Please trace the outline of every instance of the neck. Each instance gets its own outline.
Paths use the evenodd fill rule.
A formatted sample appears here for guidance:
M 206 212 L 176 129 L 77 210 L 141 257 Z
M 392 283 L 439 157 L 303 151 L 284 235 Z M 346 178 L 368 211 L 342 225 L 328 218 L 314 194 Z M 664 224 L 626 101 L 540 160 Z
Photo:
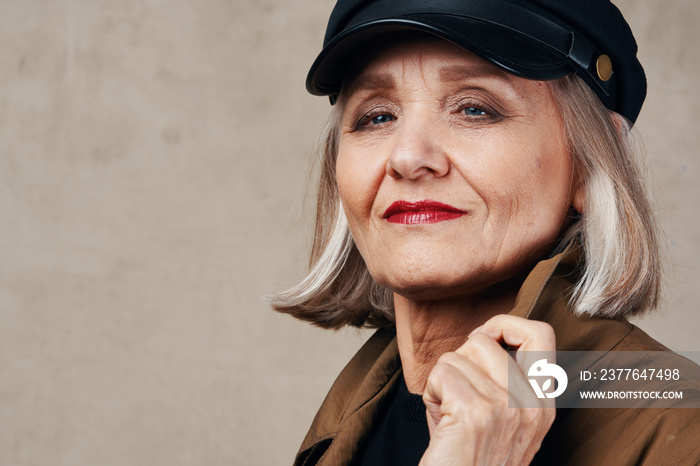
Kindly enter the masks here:
M 442 354 L 456 350 L 463 345 L 471 331 L 485 323 L 488 319 L 498 314 L 507 313 L 512 309 L 517 291 L 505 291 L 500 293 L 485 293 L 476 298 L 469 299 L 464 297 L 425 301 L 415 301 L 395 293 L 394 300 L 398 346 L 407 387 L 411 393 L 422 394 L 425 388 L 428 376 Z

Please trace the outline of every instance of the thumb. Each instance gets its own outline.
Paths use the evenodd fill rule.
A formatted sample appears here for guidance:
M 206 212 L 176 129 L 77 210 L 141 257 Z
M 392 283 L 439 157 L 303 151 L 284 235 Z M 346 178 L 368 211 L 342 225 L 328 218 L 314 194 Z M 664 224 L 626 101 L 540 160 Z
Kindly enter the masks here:
M 435 428 L 440 421 L 442 416 L 441 409 L 441 400 L 434 401 L 434 398 L 425 396 L 428 392 L 427 393 L 427 389 L 423 397 L 423 401 L 426 407 L 426 415 L 429 432 L 432 439 L 433 433 Z
M 444 396 L 443 392 L 444 388 L 443 381 L 445 372 L 450 372 L 453 368 L 440 365 L 434 368 L 427 381 L 423 396 L 423 401 L 426 407 L 426 416 L 431 437 L 432 438 L 435 427 L 438 425 L 444 414 L 442 405 Z

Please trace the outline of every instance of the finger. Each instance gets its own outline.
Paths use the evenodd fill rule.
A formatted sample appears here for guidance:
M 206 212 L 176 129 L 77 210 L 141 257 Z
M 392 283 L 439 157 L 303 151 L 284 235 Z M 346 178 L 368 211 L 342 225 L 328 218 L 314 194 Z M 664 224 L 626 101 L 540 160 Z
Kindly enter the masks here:
M 478 332 L 471 335 L 465 343 L 454 352 L 459 355 L 467 359 L 480 368 L 489 377 L 502 387 L 507 389 L 508 379 L 508 361 L 509 357 L 507 353 L 499 343 L 493 338 L 485 333 Z
M 476 392 L 486 398 L 493 397 L 495 393 L 507 390 L 507 363 L 508 355 L 498 346 L 497 351 L 502 354 L 502 358 L 498 355 L 487 354 L 483 357 L 475 356 L 481 353 L 478 351 L 471 352 L 467 355 L 460 354 L 456 352 L 445 353 L 440 357 L 436 366 L 446 364 L 455 367 L 459 372 L 454 375 L 466 378 Z M 482 336 L 483 339 L 489 339 L 485 336 Z
M 517 348 L 516 359 L 518 365 L 525 373 L 539 359 L 545 358 L 551 363 L 555 363 L 556 340 L 552 327 L 546 323 L 508 315 L 499 315 L 492 318 L 479 328 L 475 329 L 472 335 L 480 333 L 487 334 L 496 341 L 503 342 L 512 347 Z
M 476 398 L 477 392 L 469 380 L 465 377 L 461 369 L 454 365 L 443 361 L 434 367 L 429 375 L 423 397 L 423 401 L 426 406 L 429 428 L 431 435 L 434 429 L 442 420 L 443 416 L 449 416 L 448 423 L 456 418 L 463 406 L 455 405 L 455 400 L 464 399 L 472 400 Z
M 549 398 L 540 400 L 536 396 L 530 385 L 529 376 L 530 369 L 537 360 L 546 359 L 548 363 L 556 364 L 556 341 L 553 330 L 548 324 L 507 315 L 499 315 L 489 320 L 481 327 L 475 330 L 470 336 L 471 341 L 476 335 L 483 334 L 487 335 L 498 342 L 503 342 L 518 349 L 515 355 L 515 364 L 509 360 L 510 367 L 507 372 L 508 387 L 509 393 L 516 405 L 525 406 L 533 406 L 554 407 L 554 400 Z
M 539 399 L 534 392 L 527 377 L 513 359 L 509 357 L 501 347 L 486 335 L 480 335 L 479 337 L 489 349 L 488 352 L 482 352 L 476 349 L 482 346 L 475 344 L 472 338 L 472 345 L 465 345 L 461 348 L 462 354 L 455 352 L 443 354 L 438 361 L 438 365 L 443 364 L 451 365 L 460 371 L 469 382 L 476 393 L 485 398 L 493 398 L 505 393 L 508 398 L 508 407 L 536 407 L 541 408 L 554 406 L 554 399 Z
M 424 393 L 423 399 L 433 403 L 441 404 L 446 399 L 450 399 L 451 395 L 459 395 L 467 392 L 471 393 L 475 392 L 473 385 L 465 375 L 463 368 L 470 367 L 463 361 L 457 361 L 457 358 L 464 359 L 452 353 L 445 353 L 439 358 L 438 362 L 429 374 Z
M 556 343 L 554 332 L 552 328 L 549 324 L 543 322 L 531 320 L 505 314 L 501 314 L 490 319 L 483 325 L 472 332 L 472 335 L 476 333 L 483 333 L 488 335 L 497 341 L 506 343 L 508 345 L 526 351 L 555 351 Z

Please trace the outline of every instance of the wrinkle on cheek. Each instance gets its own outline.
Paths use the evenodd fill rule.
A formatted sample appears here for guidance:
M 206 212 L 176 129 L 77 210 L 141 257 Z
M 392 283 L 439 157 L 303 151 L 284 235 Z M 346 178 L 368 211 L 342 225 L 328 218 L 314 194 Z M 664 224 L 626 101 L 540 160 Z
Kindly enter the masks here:
M 491 246 L 498 245 L 502 245 L 505 232 L 512 216 L 512 208 L 508 205 L 507 198 L 502 193 L 490 192 L 485 197 L 487 208 L 487 212 L 484 227 L 484 233 L 481 241 L 485 243 L 482 247 L 488 250 Z
M 497 252 L 495 261 L 496 263 L 504 261 L 509 259 L 504 258 L 504 250 L 506 241 L 510 237 L 511 231 L 515 229 L 515 234 L 519 233 L 519 226 L 514 224 L 517 223 L 519 208 L 519 197 L 515 196 L 509 204 L 507 208 L 503 207 L 503 211 L 507 212 L 507 217 L 501 220 L 505 223 L 501 234 L 498 238 Z
M 494 212 L 499 213 L 499 218 L 489 219 L 493 229 L 487 237 L 491 239 L 492 246 L 496 249 L 494 264 L 511 262 L 515 257 L 519 257 L 523 252 L 527 252 L 530 243 L 527 239 L 533 239 L 538 236 L 538 219 L 537 212 L 533 211 L 532 207 L 537 205 L 537 200 L 533 198 L 536 181 L 528 177 L 513 178 L 513 183 L 504 187 L 504 189 L 496 193 L 492 193 L 491 199 L 496 199 L 490 203 Z M 527 240 L 513 244 L 519 238 L 524 238 Z M 514 246 L 517 253 L 510 249 Z
M 339 193 L 343 207 L 353 239 L 360 253 L 371 270 L 373 269 L 372 261 L 376 258 L 376 251 L 371 250 L 373 244 L 373 238 L 377 236 L 378 226 L 376 216 L 372 210 L 376 199 L 378 189 L 385 172 L 376 173 L 379 169 L 373 171 L 354 157 L 348 159 L 339 153 L 338 164 L 336 170 L 336 179 Z

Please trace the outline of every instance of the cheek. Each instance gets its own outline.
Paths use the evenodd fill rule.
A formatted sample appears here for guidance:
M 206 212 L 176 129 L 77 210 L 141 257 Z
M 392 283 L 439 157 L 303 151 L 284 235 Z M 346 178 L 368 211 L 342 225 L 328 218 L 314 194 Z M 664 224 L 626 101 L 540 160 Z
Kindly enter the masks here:
M 571 177 L 572 173 L 568 153 L 555 147 L 544 148 L 528 163 L 527 178 L 523 180 L 519 196 L 522 201 L 519 210 L 521 214 L 519 220 L 524 229 L 533 233 L 547 241 L 552 241 L 559 235 L 564 224 L 571 202 L 570 195 Z
M 369 160 L 356 156 L 352 156 L 341 148 L 336 165 L 336 180 L 340 197 L 354 238 L 359 247 L 368 229 L 368 225 L 371 220 L 372 210 L 383 172 L 376 167 L 370 168 Z
M 488 217 L 487 230 L 492 237 L 523 244 L 530 238 L 535 241 L 551 241 L 558 235 L 563 224 L 570 202 L 571 167 L 568 153 L 556 138 L 541 137 L 532 139 L 538 144 L 523 145 L 511 140 L 509 144 L 502 145 L 498 152 L 490 151 L 492 158 L 483 164 L 484 170 L 479 173 L 480 177 L 474 184 L 482 187 L 481 194 L 488 208 Z M 493 153 L 499 153 L 500 157 L 493 157 Z
M 571 157 L 563 143 L 559 144 L 554 143 L 549 147 L 543 148 L 538 158 L 535 173 L 539 194 L 545 196 L 546 200 L 556 205 L 565 206 L 568 208 L 572 201 L 571 196 L 571 191 L 573 179 L 573 171 Z

